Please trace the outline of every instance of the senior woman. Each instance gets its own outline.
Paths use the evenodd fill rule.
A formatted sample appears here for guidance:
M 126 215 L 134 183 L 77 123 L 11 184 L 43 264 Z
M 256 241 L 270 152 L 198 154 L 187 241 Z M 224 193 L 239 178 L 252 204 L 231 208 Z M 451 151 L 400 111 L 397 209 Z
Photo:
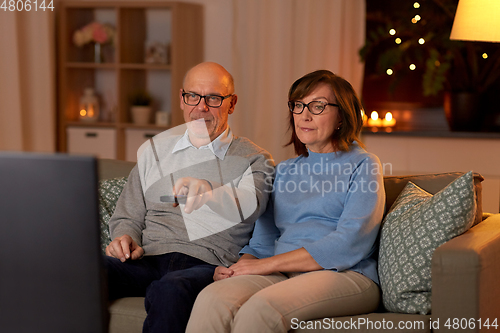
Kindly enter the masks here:
M 240 261 L 229 267 L 217 267 L 214 276 L 216 282 L 205 288 L 197 298 L 186 332 L 286 332 L 307 320 L 372 312 L 378 307 L 380 296 L 374 255 L 375 243 L 383 214 L 385 197 L 380 162 L 376 156 L 365 151 L 359 137 L 362 126 L 361 103 L 349 82 L 327 70 L 320 70 L 308 74 L 297 80 L 290 88 L 289 97 L 291 140 L 298 157 L 280 163 L 276 168 L 276 174 L 270 202 L 265 213 L 257 220 L 252 238 L 247 246 L 242 249 Z

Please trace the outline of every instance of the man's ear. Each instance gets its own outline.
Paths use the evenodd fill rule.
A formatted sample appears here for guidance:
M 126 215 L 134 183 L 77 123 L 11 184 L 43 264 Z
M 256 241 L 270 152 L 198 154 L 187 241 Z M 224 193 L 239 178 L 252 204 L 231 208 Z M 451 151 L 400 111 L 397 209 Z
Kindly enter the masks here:
M 228 111 L 228 114 L 232 114 L 234 112 L 235 106 L 237 102 L 238 97 L 237 96 L 235 93 L 231 98 L 230 107 Z
M 183 97 L 182 98 L 183 89 L 181 88 L 179 92 L 180 103 L 180 107 L 183 111 L 184 106 Z

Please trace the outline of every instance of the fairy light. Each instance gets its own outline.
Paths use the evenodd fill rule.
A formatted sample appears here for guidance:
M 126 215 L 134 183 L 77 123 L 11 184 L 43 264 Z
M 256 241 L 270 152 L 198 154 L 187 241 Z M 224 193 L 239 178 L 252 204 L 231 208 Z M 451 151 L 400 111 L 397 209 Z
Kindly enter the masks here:
M 417 2 L 416 1 L 413 5 L 415 9 L 416 7 L 416 9 L 420 8 L 420 4 Z
M 401 44 L 402 41 L 401 38 L 396 38 L 395 41 L 396 44 Z
M 387 121 L 391 121 L 393 118 L 393 116 L 391 112 L 387 112 L 385 115 L 385 120 Z
M 396 34 L 396 30 L 394 29 L 390 29 L 389 34 L 391 35 L 395 35 Z
M 391 69 L 387 69 L 386 71 L 387 75 L 392 75 L 393 74 L 393 70 Z
M 421 38 L 418 40 L 419 44 L 423 45 L 425 43 L 425 39 L 423 38 Z
M 372 120 L 377 120 L 379 117 L 379 115 L 377 111 L 372 111 L 370 117 Z
M 418 21 L 422 20 L 421 19 L 420 15 L 415 15 L 415 17 L 414 18 Z
M 416 65 L 414 64 L 410 64 L 409 67 L 409 69 L 413 71 L 414 70 L 416 69 Z
M 487 59 L 488 58 L 488 54 L 487 53 L 483 53 L 482 56 L 483 59 Z

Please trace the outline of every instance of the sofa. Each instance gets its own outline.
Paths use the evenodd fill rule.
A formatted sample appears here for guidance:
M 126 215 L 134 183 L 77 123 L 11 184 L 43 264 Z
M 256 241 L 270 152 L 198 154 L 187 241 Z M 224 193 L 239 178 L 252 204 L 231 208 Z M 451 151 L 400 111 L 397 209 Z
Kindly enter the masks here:
M 481 175 L 474 174 L 474 189 L 477 208 L 474 226 L 464 233 L 446 242 L 435 250 L 432 256 L 431 270 L 432 286 L 432 310 L 430 314 L 409 314 L 388 312 L 381 303 L 377 311 L 367 314 L 334 318 L 319 318 L 313 321 L 296 324 L 290 332 L 406 332 L 441 332 L 445 331 L 486 332 L 494 331 L 500 322 L 500 214 L 491 214 L 482 212 L 481 201 Z M 431 194 L 437 193 L 462 174 L 458 172 L 403 176 L 384 176 L 384 184 L 386 195 L 386 212 L 390 208 L 407 183 L 411 181 Z M 110 319 L 110 333 L 129 333 L 141 332 L 146 313 L 144 309 L 144 298 L 138 297 L 118 299 L 109 305 Z M 100 180 L 107 180 L 119 177 L 127 177 L 135 163 L 104 159 L 98 161 Z

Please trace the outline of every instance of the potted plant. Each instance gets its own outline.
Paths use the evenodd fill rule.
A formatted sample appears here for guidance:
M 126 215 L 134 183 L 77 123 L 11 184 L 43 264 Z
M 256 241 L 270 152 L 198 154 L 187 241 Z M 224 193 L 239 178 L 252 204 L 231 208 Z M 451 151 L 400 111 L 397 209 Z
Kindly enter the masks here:
M 369 57 L 376 57 L 377 75 L 387 76 L 390 69 L 392 86 L 396 87 L 404 77 L 409 75 L 411 64 L 422 70 L 421 80 L 423 96 L 435 96 L 445 91 L 444 107 L 451 130 L 477 130 L 481 124 L 482 111 L 479 106 L 481 95 L 496 83 L 500 77 L 500 47 L 496 44 L 476 42 L 466 42 L 450 40 L 450 34 L 459 0 L 434 0 L 418 2 L 405 2 L 395 10 L 376 11 L 367 14 L 367 19 L 375 29 L 368 30 L 365 46 L 360 50 L 361 59 L 365 60 Z M 466 106 L 465 110 L 457 110 L 457 106 Z
M 142 125 L 150 123 L 152 111 L 151 107 L 152 99 L 151 95 L 145 90 L 138 90 L 130 96 L 131 113 L 132 119 L 135 124 Z

